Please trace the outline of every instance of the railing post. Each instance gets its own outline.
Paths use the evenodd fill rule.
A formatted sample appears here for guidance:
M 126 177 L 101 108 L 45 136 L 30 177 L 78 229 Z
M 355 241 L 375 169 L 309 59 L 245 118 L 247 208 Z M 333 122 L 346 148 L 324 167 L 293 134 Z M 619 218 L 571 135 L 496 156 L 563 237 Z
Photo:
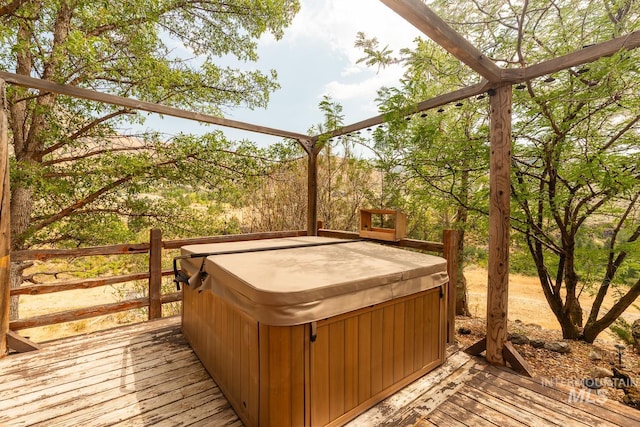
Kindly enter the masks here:
M 443 243 L 444 247 L 443 254 L 447 261 L 447 271 L 449 278 L 447 297 L 447 342 L 452 344 L 455 340 L 455 329 L 456 301 L 457 295 L 456 291 L 458 278 L 459 252 L 458 253 L 459 241 L 459 234 L 456 230 L 446 229 L 443 233 Z
M 9 176 L 9 171 L 8 122 L 6 106 L 6 101 L 5 82 L 0 79 L 0 358 L 2 358 L 8 353 L 7 339 L 7 335 L 9 331 L 10 293 L 10 214 L 9 203 L 10 199 Z
M 149 320 L 160 318 L 162 317 L 161 290 L 162 274 L 162 268 L 161 264 L 162 258 L 162 233 L 160 229 L 150 229 L 150 236 L 149 269 L 149 288 L 148 292 L 149 296 Z
M 307 187 L 308 191 L 307 210 L 307 232 L 309 236 L 317 236 L 317 203 L 318 181 L 317 183 L 318 175 L 318 166 L 317 162 L 318 156 L 313 146 L 307 151 L 308 157 L 308 168 L 307 172 L 308 176 Z

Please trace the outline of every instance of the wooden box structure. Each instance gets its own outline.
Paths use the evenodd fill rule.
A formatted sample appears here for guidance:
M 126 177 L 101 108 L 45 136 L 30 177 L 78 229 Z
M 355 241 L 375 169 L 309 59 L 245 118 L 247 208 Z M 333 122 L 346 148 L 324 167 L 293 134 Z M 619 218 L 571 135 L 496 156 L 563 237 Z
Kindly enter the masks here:
M 183 332 L 193 349 L 245 424 L 249 426 L 304 426 L 341 425 L 444 362 L 446 307 L 446 261 L 441 258 L 372 243 L 313 237 L 185 246 L 182 254 L 190 254 L 294 245 L 296 248 L 211 256 L 186 260 L 181 265 L 186 272 L 197 275 L 199 270 L 207 273 L 206 279 L 184 287 Z
M 406 215 L 399 210 L 383 209 L 361 209 L 360 214 L 360 227 L 359 234 L 361 237 L 389 241 L 398 241 L 406 237 Z M 387 216 L 391 216 L 392 227 L 375 226 L 374 215 Z

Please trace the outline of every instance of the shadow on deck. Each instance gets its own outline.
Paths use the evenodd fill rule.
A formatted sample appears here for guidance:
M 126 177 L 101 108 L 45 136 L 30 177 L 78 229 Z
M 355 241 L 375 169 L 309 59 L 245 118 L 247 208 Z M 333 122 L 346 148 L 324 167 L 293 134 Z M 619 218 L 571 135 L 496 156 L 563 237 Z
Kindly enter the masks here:
M 47 343 L 37 352 L 10 356 L 0 360 L 0 425 L 21 426 L 121 425 L 168 426 L 180 425 L 223 426 L 241 426 L 239 419 L 186 342 L 180 331 L 180 319 L 175 317 Z M 640 412 L 611 401 L 604 401 L 595 396 L 519 376 L 507 370 L 489 366 L 480 359 L 471 357 L 461 352 L 454 352 L 443 366 L 421 378 L 350 422 L 349 426 L 409 425 L 428 426 L 522 426 L 565 425 L 576 426 L 640 426 Z

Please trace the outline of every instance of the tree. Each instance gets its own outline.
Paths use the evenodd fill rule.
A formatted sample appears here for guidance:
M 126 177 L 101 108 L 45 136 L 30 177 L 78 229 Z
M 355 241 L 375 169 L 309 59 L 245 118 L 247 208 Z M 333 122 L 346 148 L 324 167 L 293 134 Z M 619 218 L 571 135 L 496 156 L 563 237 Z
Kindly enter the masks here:
M 562 329 L 564 338 L 581 338 L 591 342 L 625 310 L 640 294 L 640 280 L 636 277 L 639 258 L 640 217 L 638 212 L 640 151 L 638 134 L 640 118 L 638 51 L 617 53 L 580 68 L 574 68 L 518 86 L 514 98 L 513 131 L 514 135 L 512 193 L 514 202 L 512 224 L 525 240 L 538 274 L 544 294 Z M 437 1 L 431 6 L 500 66 L 511 68 L 528 66 L 637 29 L 640 4 L 632 1 L 569 1 L 565 2 L 527 1 L 521 3 L 482 1 L 452 3 Z M 412 86 L 432 84 L 428 76 L 418 75 L 403 85 L 403 92 L 412 95 Z M 585 322 L 580 297 L 584 291 L 594 294 L 595 300 Z M 446 69 L 437 78 L 465 74 L 459 66 Z M 431 60 L 417 49 L 408 55 L 428 65 Z M 616 300 L 612 307 L 603 307 L 604 297 L 612 292 Z M 468 167 L 451 161 L 450 168 L 460 174 Z M 457 118 L 464 121 L 465 113 L 461 111 Z M 474 123 L 469 129 L 480 130 Z
M 324 222 L 324 227 L 334 229 L 356 231 L 359 224 L 359 209 L 372 206 L 376 197 L 374 172 L 371 160 L 357 158 L 354 152 L 355 144 L 363 140 L 358 134 L 320 140 L 321 150 L 318 156 L 318 218 Z M 252 230 L 269 230 L 302 229 L 306 227 L 307 191 L 307 156 L 299 145 L 290 141 L 270 146 L 268 157 L 275 160 L 269 168 L 269 172 L 260 180 L 260 186 L 247 192 L 244 198 L 244 206 L 252 212 L 247 216 L 251 222 L 248 228 Z M 325 96 L 318 106 L 324 114 L 324 121 L 312 127 L 308 132 L 318 134 L 329 132 L 342 126 L 342 106 Z
M 0 7 L 0 38 L 3 47 L 0 51 L 0 69 L 56 82 L 219 115 L 224 109 L 242 104 L 252 108 L 266 105 L 270 92 L 277 88 L 276 72 L 245 71 L 217 65 L 218 57 L 229 56 L 245 62 L 257 60 L 256 39 L 268 31 L 278 39 L 300 6 L 296 0 L 274 2 L 233 0 L 225 2 L 163 0 L 151 2 L 146 0 L 120 1 L 45 0 L 41 1 L 14 1 Z M 229 157 L 232 146 L 217 132 L 199 140 L 183 136 L 165 144 L 158 135 L 141 135 L 140 139 L 114 142 L 116 127 L 143 119 L 126 109 L 12 86 L 8 92 L 10 129 L 14 155 L 12 164 L 11 225 L 12 251 L 43 244 L 72 245 L 102 242 L 120 238 L 110 231 L 123 217 L 139 222 L 148 217 L 166 223 L 176 219 L 169 208 L 159 201 L 139 195 L 162 182 L 188 181 L 192 179 L 221 181 L 219 176 L 250 174 L 246 160 L 251 156 L 251 147 L 234 160 Z M 18 286 L 20 273 L 24 265 L 15 265 L 12 286 Z M 194 58 L 187 58 L 174 52 L 172 45 L 185 48 Z
M 367 56 L 361 60 L 371 64 L 387 65 L 396 62 L 402 62 L 406 68 L 399 88 L 383 88 L 379 93 L 379 106 L 386 119 L 386 126 L 375 131 L 374 148 L 382 168 L 387 171 L 384 179 L 393 186 L 392 192 L 403 199 L 404 208 L 431 230 L 454 227 L 461 235 L 458 251 L 460 259 L 465 260 L 465 241 L 487 233 L 481 231 L 479 226 L 487 212 L 487 199 L 488 183 L 486 177 L 488 161 L 486 101 L 479 99 L 459 104 L 452 108 L 426 113 L 416 113 L 416 104 L 421 101 L 475 82 L 476 77 L 433 42 L 419 39 L 412 50 L 404 49 L 396 59 L 388 49 L 377 50 L 378 42 L 360 34 L 356 44 L 362 48 Z M 463 272 L 464 263 L 459 264 L 456 311 L 460 315 L 469 315 L 466 282 Z M 435 238 L 431 235 L 419 238 Z M 434 222 L 427 218 L 438 218 Z

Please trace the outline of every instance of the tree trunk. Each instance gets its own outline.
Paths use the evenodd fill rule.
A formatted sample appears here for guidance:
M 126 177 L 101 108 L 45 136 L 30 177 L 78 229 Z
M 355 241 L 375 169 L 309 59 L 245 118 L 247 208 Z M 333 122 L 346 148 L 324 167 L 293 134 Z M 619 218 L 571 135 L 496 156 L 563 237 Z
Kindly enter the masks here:
M 464 231 L 459 231 L 458 260 L 458 272 L 456 288 L 456 315 L 467 316 L 471 315 L 469 308 L 468 301 L 467 282 L 463 272 L 464 268 L 463 256 L 464 248 Z
M 21 263 L 13 263 L 12 261 L 10 271 L 10 288 L 12 289 L 21 287 L 22 282 L 22 273 L 25 266 Z M 19 296 L 12 296 L 10 304 L 10 320 L 15 320 L 19 319 Z

